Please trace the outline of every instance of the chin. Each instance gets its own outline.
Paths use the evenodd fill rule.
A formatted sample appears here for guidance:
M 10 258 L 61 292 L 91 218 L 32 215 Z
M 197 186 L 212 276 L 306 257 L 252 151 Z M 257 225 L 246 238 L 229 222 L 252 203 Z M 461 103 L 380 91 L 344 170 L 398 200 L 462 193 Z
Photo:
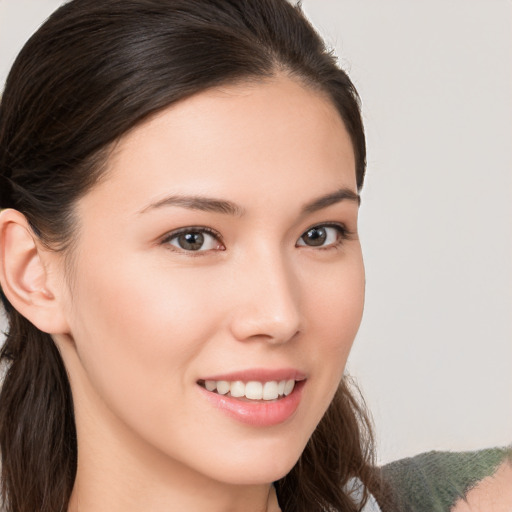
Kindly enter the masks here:
M 245 486 L 268 484 L 279 480 L 287 475 L 295 465 L 296 461 L 291 464 L 280 464 L 278 460 L 277 463 L 274 463 L 265 467 L 255 467 L 251 464 L 248 464 L 233 471 L 228 471 L 223 474 L 221 479 L 225 484 Z
M 288 474 L 301 456 L 304 446 L 292 447 L 283 442 L 277 447 L 262 447 L 257 450 L 252 449 L 244 450 L 240 447 L 236 450 L 232 451 L 230 458 L 223 457 L 222 468 L 216 468 L 213 473 L 218 480 L 221 474 L 220 480 L 228 484 L 237 485 L 252 485 L 267 484 L 279 480 Z

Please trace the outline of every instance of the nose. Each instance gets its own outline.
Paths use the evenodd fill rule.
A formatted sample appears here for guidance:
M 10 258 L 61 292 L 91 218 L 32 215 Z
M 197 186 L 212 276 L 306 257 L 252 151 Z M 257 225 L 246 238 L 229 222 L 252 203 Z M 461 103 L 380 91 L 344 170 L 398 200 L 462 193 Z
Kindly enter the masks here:
M 281 255 L 262 255 L 240 268 L 234 281 L 235 288 L 236 304 L 231 319 L 231 332 L 238 341 L 246 341 L 259 339 L 274 344 L 286 343 L 297 335 L 301 331 L 300 287 L 292 269 L 286 263 Z

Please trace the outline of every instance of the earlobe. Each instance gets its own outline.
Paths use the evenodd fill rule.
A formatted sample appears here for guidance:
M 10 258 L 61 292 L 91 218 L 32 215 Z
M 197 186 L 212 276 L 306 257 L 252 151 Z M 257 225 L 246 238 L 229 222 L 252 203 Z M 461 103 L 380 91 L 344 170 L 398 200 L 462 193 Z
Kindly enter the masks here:
M 0 283 L 3 291 L 9 301 L 16 310 L 42 331 L 51 334 L 59 334 L 68 332 L 68 326 L 60 303 L 49 279 L 47 258 L 50 252 L 44 249 L 33 232 L 25 216 L 16 210 L 8 209 L 1 212 L 0 217 Z

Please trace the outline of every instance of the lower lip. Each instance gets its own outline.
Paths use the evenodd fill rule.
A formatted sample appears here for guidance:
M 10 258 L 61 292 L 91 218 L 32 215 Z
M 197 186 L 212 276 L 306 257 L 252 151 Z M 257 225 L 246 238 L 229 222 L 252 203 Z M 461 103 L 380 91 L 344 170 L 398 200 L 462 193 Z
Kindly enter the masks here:
M 259 427 L 266 427 L 281 424 L 290 418 L 298 408 L 301 399 L 302 391 L 306 381 L 300 381 L 296 383 L 291 394 L 275 401 L 258 401 L 250 402 L 208 391 L 201 386 L 198 386 L 207 400 L 228 415 L 242 423 Z

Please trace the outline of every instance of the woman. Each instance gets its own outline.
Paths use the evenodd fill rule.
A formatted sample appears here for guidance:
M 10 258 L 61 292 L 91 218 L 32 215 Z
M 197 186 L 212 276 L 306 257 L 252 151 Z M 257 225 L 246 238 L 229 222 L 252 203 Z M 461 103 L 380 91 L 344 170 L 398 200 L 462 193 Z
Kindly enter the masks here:
M 364 293 L 364 272 L 357 230 L 359 195 L 365 172 L 365 143 L 356 90 L 299 10 L 283 0 L 122 0 L 75 0 L 61 7 L 26 44 L 11 70 L 0 106 L 1 233 L 1 285 L 10 328 L 0 357 L 6 365 L 0 412 L 3 494 L 7 511 L 220 510 L 269 511 L 360 510 L 372 492 L 378 498 L 382 489 L 371 462 L 371 437 L 366 417 L 351 395 L 342 372 L 361 319 Z

